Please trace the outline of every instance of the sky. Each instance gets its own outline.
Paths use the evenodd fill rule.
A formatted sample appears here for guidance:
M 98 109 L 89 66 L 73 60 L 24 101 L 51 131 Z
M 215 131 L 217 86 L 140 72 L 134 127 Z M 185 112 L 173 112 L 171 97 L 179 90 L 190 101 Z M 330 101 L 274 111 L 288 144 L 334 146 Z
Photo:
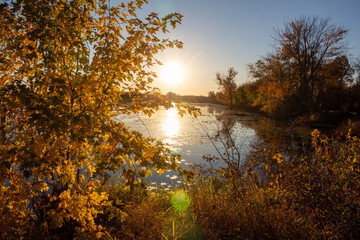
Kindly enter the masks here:
M 154 81 L 154 86 L 158 87 L 162 93 L 172 92 L 183 95 L 202 95 L 207 96 L 209 91 L 218 91 L 215 76 L 217 72 L 224 73 L 231 67 L 235 68 L 238 72 L 236 80 L 237 84 L 253 81 L 248 75 L 247 64 L 255 62 L 273 50 L 274 44 L 273 38 L 275 29 L 282 28 L 285 23 L 302 16 L 318 16 L 322 18 L 330 18 L 330 23 L 347 28 L 349 32 L 346 38 L 348 44 L 350 57 L 360 57 L 360 0 L 222 0 L 149 0 L 149 4 L 146 5 L 137 13 L 143 15 L 156 11 L 162 17 L 171 12 L 178 12 L 184 16 L 182 24 L 166 36 L 184 42 L 183 50 L 169 49 L 156 57 L 163 62 L 177 62 L 183 66 L 186 72 L 184 80 L 175 85 L 168 84 L 159 78 Z M 155 72 L 160 70 L 156 67 Z

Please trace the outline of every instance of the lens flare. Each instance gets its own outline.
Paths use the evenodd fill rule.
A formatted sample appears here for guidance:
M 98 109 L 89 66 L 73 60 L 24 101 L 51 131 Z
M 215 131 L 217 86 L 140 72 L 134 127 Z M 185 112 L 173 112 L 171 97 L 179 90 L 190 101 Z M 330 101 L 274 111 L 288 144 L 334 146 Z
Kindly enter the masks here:
M 179 212 L 183 212 L 183 211 L 187 210 L 190 204 L 190 198 L 188 194 L 185 191 L 181 190 L 177 190 L 173 195 L 171 199 L 171 202 L 174 209 Z

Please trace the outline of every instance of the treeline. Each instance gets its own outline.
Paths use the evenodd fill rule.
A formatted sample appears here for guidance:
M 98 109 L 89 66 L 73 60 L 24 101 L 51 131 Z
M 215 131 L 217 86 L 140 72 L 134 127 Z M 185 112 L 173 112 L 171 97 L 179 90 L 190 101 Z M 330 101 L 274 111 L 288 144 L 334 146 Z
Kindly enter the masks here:
M 178 103 L 208 103 L 210 102 L 209 97 L 205 96 L 186 95 L 179 95 L 172 92 L 168 92 L 165 96 L 167 100 L 168 99 Z
M 169 92 L 165 95 L 161 95 L 162 103 L 162 105 L 167 105 L 171 102 L 182 103 L 211 103 L 215 102 L 213 101 L 207 96 L 185 95 L 180 95 L 172 92 Z M 134 102 L 135 101 L 141 101 L 142 103 L 147 102 L 147 103 L 156 99 L 157 101 L 160 96 L 158 92 L 154 92 L 156 93 L 148 93 L 144 94 L 144 93 L 133 94 L 129 93 L 125 93 L 121 95 L 121 99 L 118 103 L 118 106 L 121 106 L 121 104 Z
M 239 85 L 235 83 L 236 72 L 234 68 L 230 68 L 226 74 L 217 73 L 216 77 L 220 92 L 209 92 L 209 97 L 212 101 L 224 103 L 233 108 L 240 108 L 246 110 L 254 110 L 261 111 L 270 115 L 293 117 L 305 116 L 309 117 L 326 112 L 360 112 L 360 59 L 351 61 L 344 40 L 349 30 L 330 24 L 328 19 L 322 19 L 315 17 L 301 17 L 290 22 L 281 29 L 275 30 L 275 46 L 274 50 L 254 63 L 248 65 L 249 75 L 254 81 Z

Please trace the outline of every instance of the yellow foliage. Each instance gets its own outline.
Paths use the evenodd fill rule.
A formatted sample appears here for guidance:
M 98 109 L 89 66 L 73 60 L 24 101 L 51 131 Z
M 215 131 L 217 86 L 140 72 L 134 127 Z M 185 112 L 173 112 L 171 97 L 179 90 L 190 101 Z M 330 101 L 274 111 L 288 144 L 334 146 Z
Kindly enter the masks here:
M 139 20 L 135 21 L 130 16 L 136 17 L 136 12 L 143 4 L 144 0 L 138 0 L 128 4 L 121 3 L 121 7 L 109 8 L 107 1 L 62 1 L 30 0 L 21 2 L 21 7 L 15 2 L 1 4 L 0 13 L 1 54 L 0 69 L 0 176 L 1 186 L 0 207 L 1 213 L 0 232 L 20 237 L 27 231 L 23 225 L 30 221 L 29 216 L 46 232 L 55 234 L 60 228 L 71 227 L 73 232 L 69 232 L 73 237 L 78 233 L 91 233 L 93 237 L 102 237 L 99 228 L 95 223 L 95 219 L 109 203 L 107 194 L 100 189 L 109 178 L 109 173 L 121 172 L 131 187 L 143 184 L 142 178 L 152 169 L 176 169 L 176 156 L 171 156 L 171 151 L 153 139 L 144 137 L 141 133 L 131 130 L 115 118 L 117 115 L 142 112 L 146 113 L 162 104 L 168 104 L 161 96 L 148 80 L 157 77 L 149 69 L 158 63 L 153 56 L 168 47 L 183 47 L 180 41 L 162 40 L 156 37 L 158 33 L 180 22 L 182 15 L 175 13 L 161 20 L 154 12 L 143 22 Z M 130 104 L 121 101 L 126 94 L 135 100 Z M 153 92 L 151 101 L 144 100 L 140 97 Z M 138 171 L 141 164 L 142 171 Z
M 277 161 L 278 164 L 281 164 L 283 160 L 283 156 L 281 154 L 277 154 L 272 158 Z

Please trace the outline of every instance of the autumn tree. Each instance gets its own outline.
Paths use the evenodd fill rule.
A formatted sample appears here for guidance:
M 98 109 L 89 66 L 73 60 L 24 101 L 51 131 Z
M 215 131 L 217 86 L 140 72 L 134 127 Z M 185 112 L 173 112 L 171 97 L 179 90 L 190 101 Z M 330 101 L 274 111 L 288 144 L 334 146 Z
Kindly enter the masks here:
M 343 40 L 348 31 L 345 28 L 330 24 L 329 19 L 323 19 L 316 17 L 301 17 L 286 24 L 284 28 L 277 30 L 275 38 L 278 44 L 279 50 L 281 54 L 289 57 L 293 65 L 294 71 L 297 76 L 296 80 L 297 82 L 299 102 L 301 108 L 306 106 L 309 115 L 313 114 L 315 110 L 315 88 L 319 81 L 319 75 L 324 64 L 330 62 L 335 58 L 344 54 L 346 49 Z
M 221 98 L 220 101 L 226 103 L 229 107 L 233 107 L 235 103 L 235 95 L 237 86 L 235 82 L 235 79 L 238 73 L 234 68 L 229 68 L 227 74 L 216 73 L 216 79 L 221 95 L 220 94 Z
M 337 57 L 332 61 L 324 64 L 319 74 L 318 81 L 318 86 L 316 86 L 316 102 L 318 106 L 321 110 L 338 110 L 347 111 L 349 108 L 350 97 L 349 94 L 349 87 L 353 81 L 353 70 L 347 57 L 344 55 Z
M 301 17 L 288 23 L 281 29 L 277 30 L 274 37 L 276 45 L 273 53 L 255 63 L 249 65 L 249 74 L 256 80 L 262 82 L 259 92 L 260 96 L 257 104 L 262 105 L 263 110 L 271 112 L 280 104 L 291 104 L 286 107 L 293 109 L 300 114 L 304 114 L 311 115 L 320 109 L 318 94 L 321 92 L 324 85 L 324 72 L 326 67 L 332 62 L 342 58 L 347 50 L 343 40 L 347 33 L 347 29 L 330 24 L 329 20 L 316 17 Z M 343 76 L 337 79 L 343 81 Z M 348 74 L 344 72 L 344 77 Z
M 0 133 L 0 230 L 2 238 L 18 238 L 32 231 L 26 228 L 33 222 L 43 233 L 36 238 L 45 238 L 59 234 L 68 239 L 80 234 L 85 238 L 101 237 L 102 227 L 95 224 L 95 219 L 102 207 L 110 204 L 107 194 L 101 187 L 114 172 L 119 173 L 129 188 L 145 185 L 143 179 L 153 171 L 162 172 L 168 169 L 177 169 L 176 161 L 179 156 L 173 155 L 160 143 L 132 130 L 121 122 L 121 115 L 141 111 L 150 115 L 162 102 L 159 93 L 150 85 L 156 74 L 149 70 L 157 61 L 154 56 L 168 47 L 183 47 L 180 41 L 158 38 L 159 33 L 167 33 L 169 27 L 174 27 L 181 22 L 182 15 L 175 13 L 161 18 L 153 12 L 144 19 L 137 18 L 137 12 L 148 0 L 137 0 L 115 6 L 104 0 L 25 0 L 0 2 Z M 131 96 L 132 104 L 120 104 L 124 95 Z M 150 94 L 152 100 L 144 101 L 142 97 Z
M 278 114 L 286 112 L 287 109 L 291 100 L 292 95 L 294 91 L 294 76 L 289 59 L 279 54 L 273 54 L 259 60 L 254 64 L 249 64 L 249 72 L 252 77 L 257 80 L 257 92 L 252 105 L 257 106 L 264 112 L 271 114 Z

